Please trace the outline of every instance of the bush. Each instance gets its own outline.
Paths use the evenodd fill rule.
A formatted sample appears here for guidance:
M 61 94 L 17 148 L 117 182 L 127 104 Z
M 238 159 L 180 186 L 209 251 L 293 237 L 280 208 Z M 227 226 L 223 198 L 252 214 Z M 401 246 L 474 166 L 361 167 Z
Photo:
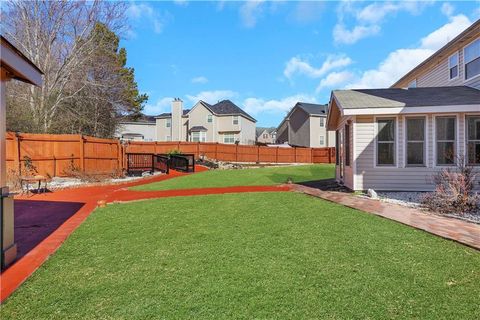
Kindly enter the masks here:
M 422 204 L 433 211 L 445 214 L 450 213 L 454 213 L 461 214 L 478 212 L 480 209 L 480 195 L 474 191 L 475 181 L 477 175 L 473 166 L 467 165 L 464 157 L 458 157 L 455 167 L 443 169 L 432 177 L 435 184 L 435 191 L 424 196 L 422 200 Z

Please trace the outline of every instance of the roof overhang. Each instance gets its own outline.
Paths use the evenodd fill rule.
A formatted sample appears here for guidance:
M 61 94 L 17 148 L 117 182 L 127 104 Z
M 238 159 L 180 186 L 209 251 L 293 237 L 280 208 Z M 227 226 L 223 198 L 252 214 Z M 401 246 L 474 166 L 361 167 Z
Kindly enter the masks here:
M 42 78 L 43 72 L 31 61 L 24 55 L 14 46 L 7 40 L 3 36 L 1 37 L 0 60 L 0 64 L 1 68 L 6 70 L 8 74 L 11 78 L 38 86 L 42 86 Z
M 341 114 L 346 116 L 351 115 L 375 115 L 398 114 L 407 114 L 430 113 L 435 113 L 468 112 L 480 112 L 480 103 L 475 105 L 459 105 L 437 106 L 430 106 L 408 107 L 402 107 L 394 108 L 390 107 L 386 108 L 365 108 L 345 109 L 341 110 Z

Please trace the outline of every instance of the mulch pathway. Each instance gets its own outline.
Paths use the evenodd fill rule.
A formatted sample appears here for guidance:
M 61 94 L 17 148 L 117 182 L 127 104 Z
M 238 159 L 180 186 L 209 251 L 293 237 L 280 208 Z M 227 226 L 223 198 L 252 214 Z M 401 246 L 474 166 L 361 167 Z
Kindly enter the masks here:
M 348 193 L 325 190 L 309 186 L 297 184 L 293 186 L 293 190 L 317 197 L 363 211 L 396 221 L 447 239 L 453 240 L 471 247 L 480 250 L 480 225 L 452 218 L 439 216 L 427 213 L 418 209 L 410 208 L 403 206 L 371 199 L 362 198 Z

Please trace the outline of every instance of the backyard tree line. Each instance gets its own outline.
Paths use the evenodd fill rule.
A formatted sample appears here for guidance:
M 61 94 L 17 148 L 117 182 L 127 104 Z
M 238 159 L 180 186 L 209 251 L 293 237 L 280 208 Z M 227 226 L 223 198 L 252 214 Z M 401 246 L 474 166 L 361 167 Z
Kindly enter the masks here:
M 40 133 L 78 133 L 101 137 L 111 137 L 114 133 L 120 118 L 126 116 L 133 118 L 140 116 L 148 96 L 139 92 L 134 74 L 134 69 L 126 66 L 127 54 L 125 49 L 119 47 L 120 36 L 128 31 L 125 2 L 95 1 L 12 1 L 2 4 L 1 22 L 2 33 L 44 72 L 43 86 L 39 88 L 16 81 L 9 82 L 7 86 L 7 129 L 13 131 Z

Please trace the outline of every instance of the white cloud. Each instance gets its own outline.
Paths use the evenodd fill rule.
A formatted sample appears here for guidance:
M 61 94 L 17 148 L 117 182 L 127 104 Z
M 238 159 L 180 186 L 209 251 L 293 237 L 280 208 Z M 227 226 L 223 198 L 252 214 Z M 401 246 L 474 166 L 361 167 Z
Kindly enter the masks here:
M 335 25 L 333 32 L 334 41 L 337 43 L 350 44 L 356 43 L 359 40 L 379 33 L 381 29 L 379 25 L 373 25 L 367 26 L 359 25 L 355 26 L 351 31 L 347 29 L 344 24 L 340 23 L 340 24 Z
M 294 21 L 298 23 L 304 24 L 318 20 L 322 15 L 325 10 L 326 6 L 326 2 L 312 1 L 299 1 L 292 13 L 290 14 L 290 18 Z
M 155 11 L 153 7 L 148 4 L 144 3 L 138 3 L 132 2 L 126 11 L 126 15 L 132 20 L 138 21 L 147 20 L 151 24 L 152 28 L 155 33 L 162 33 L 166 25 L 173 20 L 173 16 L 170 12 L 166 11 L 160 12 Z M 133 30 L 130 34 L 131 36 L 135 36 Z
M 430 56 L 437 50 L 451 40 L 469 26 L 473 23 L 465 15 L 458 15 L 450 18 L 449 22 L 431 33 L 425 37 L 421 39 L 420 44 L 417 48 L 407 48 L 395 50 L 388 55 L 386 59 L 382 61 L 376 69 L 371 69 L 364 72 L 359 76 L 357 80 L 347 85 L 347 88 L 375 88 L 388 87 Z
M 200 101 L 198 100 L 202 100 L 208 103 L 212 104 L 216 103 L 221 100 L 234 98 L 238 96 L 238 93 L 230 90 L 215 90 L 213 91 L 203 91 L 195 95 L 188 95 L 186 96 L 189 101 L 193 103 Z
M 247 113 L 255 115 L 261 113 L 265 112 L 270 113 L 284 113 L 289 111 L 296 103 L 300 101 L 307 102 L 316 103 L 315 97 L 310 95 L 304 94 L 299 94 L 292 96 L 286 97 L 280 100 L 267 100 L 259 98 L 248 98 L 244 100 L 243 105 L 244 109 Z
M 452 16 L 455 10 L 454 6 L 451 4 L 447 2 L 445 3 L 443 3 L 441 8 L 441 12 L 448 17 Z
M 338 68 L 347 66 L 351 64 L 352 60 L 348 57 L 344 55 L 329 55 L 323 63 L 320 68 L 316 68 L 310 65 L 309 62 L 305 61 L 298 57 L 294 57 L 290 59 L 287 63 L 283 73 L 286 78 L 290 79 L 296 74 L 303 74 L 309 77 L 314 78 L 318 78 L 322 76 L 331 70 Z
M 199 77 L 195 77 L 191 79 L 191 82 L 194 83 L 200 84 L 204 84 L 208 82 L 208 79 L 206 77 L 202 76 L 197 76 Z
M 324 78 L 320 81 L 320 83 L 317 88 L 316 93 L 325 88 L 329 88 L 338 86 L 347 82 L 353 79 L 355 75 L 352 72 L 348 71 L 342 71 L 340 72 L 333 72 L 329 74 Z
M 385 21 L 387 16 L 401 12 L 407 12 L 411 14 L 418 14 L 427 6 L 433 3 L 433 1 L 394 1 L 376 2 L 360 8 L 356 6 L 358 2 L 344 1 L 337 7 L 338 20 L 333 32 L 334 41 L 339 44 L 352 44 L 364 38 L 378 34 L 381 30 L 381 24 Z M 346 20 L 353 17 L 354 22 L 354 26 L 348 29 Z
M 171 101 L 172 102 L 174 98 L 172 97 L 164 97 L 164 98 L 157 100 L 155 104 L 151 104 L 147 103 L 144 108 L 143 112 L 148 115 L 158 115 L 164 112 L 170 112 Z
M 263 8 L 264 0 L 249 0 L 251 1 L 247 1 L 243 4 L 242 5 L 239 10 L 240 17 L 244 26 L 248 28 L 251 28 L 255 26 L 259 17 L 261 16 L 263 12 Z

